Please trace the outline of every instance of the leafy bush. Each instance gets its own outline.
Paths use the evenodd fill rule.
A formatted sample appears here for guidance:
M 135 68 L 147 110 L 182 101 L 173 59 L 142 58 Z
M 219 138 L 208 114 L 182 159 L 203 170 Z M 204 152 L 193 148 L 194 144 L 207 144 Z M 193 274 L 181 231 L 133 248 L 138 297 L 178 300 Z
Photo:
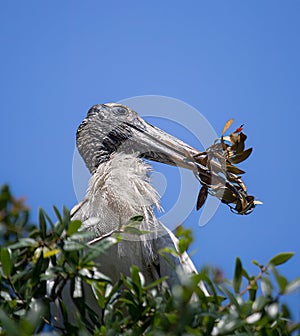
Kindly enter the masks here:
M 232 335 L 290 335 L 300 328 L 300 324 L 292 321 L 288 307 L 282 303 L 282 297 L 297 288 L 300 283 L 300 277 L 290 282 L 279 272 L 278 266 L 289 260 L 294 253 L 280 253 L 263 266 L 254 260 L 258 268 L 257 274 L 253 275 L 248 274 L 239 258 L 236 259 L 233 281 L 224 280 L 217 269 L 205 268 L 199 273 L 187 278 L 182 285 L 170 289 L 162 288 L 163 278 L 149 285 L 144 284 L 143 277 L 136 266 L 132 265 L 130 277 L 121 276 L 120 280 L 114 285 L 101 271 L 101 266 L 95 263 L 95 258 L 106 251 L 113 244 L 117 244 L 121 237 L 105 238 L 92 245 L 88 245 L 89 233 L 78 231 L 81 222 L 71 220 L 69 211 L 64 208 L 62 214 L 54 207 L 57 220 L 55 225 L 44 211 L 40 210 L 38 227 L 29 224 L 29 212 L 22 200 L 16 200 L 11 194 L 8 187 L 3 186 L 0 196 L 0 230 L 1 234 L 0 271 L 0 335 L 31 335 L 55 328 L 56 334 L 75 335 Z M 180 229 L 178 233 L 181 237 L 180 254 L 185 251 L 192 239 L 191 232 Z M 55 306 L 59 308 L 64 323 L 59 324 L 51 316 L 50 310 Z M 96 296 L 96 307 L 92 308 L 87 297 L 91 285 Z M 204 281 L 211 295 L 207 298 L 198 285 L 200 281 Z M 72 307 L 63 300 L 62 295 L 68 286 Z M 72 309 L 73 317 L 69 316 Z

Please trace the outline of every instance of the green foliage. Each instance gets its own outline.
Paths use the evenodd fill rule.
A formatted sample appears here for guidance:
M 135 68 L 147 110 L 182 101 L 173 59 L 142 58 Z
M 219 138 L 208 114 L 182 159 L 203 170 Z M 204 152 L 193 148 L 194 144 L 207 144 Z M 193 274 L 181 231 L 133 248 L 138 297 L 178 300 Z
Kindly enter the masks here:
M 29 213 L 23 202 L 15 200 L 10 193 L 9 188 L 4 186 L 0 195 L 0 225 L 1 231 L 0 270 L 0 335 L 28 335 L 37 334 L 49 326 L 56 325 L 55 331 L 59 334 L 70 335 L 231 335 L 291 335 L 293 331 L 299 330 L 300 324 L 292 321 L 289 310 L 282 302 L 282 297 L 300 286 L 300 277 L 290 282 L 282 275 L 277 266 L 287 261 L 292 257 L 292 252 L 282 253 L 272 258 L 266 266 L 254 261 L 258 269 L 256 275 L 248 274 L 239 258 L 236 259 L 233 281 L 224 280 L 220 271 L 212 268 L 207 268 L 189 278 L 185 282 L 170 289 L 164 288 L 165 277 L 150 284 L 145 284 L 143 276 L 135 265 L 131 266 L 131 275 L 127 277 L 122 275 L 119 281 L 115 284 L 101 272 L 101 266 L 95 262 L 96 257 L 106 252 L 108 248 L 119 241 L 119 236 L 102 239 L 92 244 L 87 243 L 92 238 L 90 233 L 80 231 L 80 222 L 71 220 L 69 211 L 64 208 L 62 214 L 54 207 L 57 220 L 55 225 L 44 211 L 40 209 L 38 226 L 33 226 L 28 223 Z M 164 250 L 165 258 L 169 253 L 181 255 L 185 252 L 192 240 L 191 232 L 179 227 L 177 233 L 180 238 L 179 251 Z M 123 231 L 133 232 L 141 221 L 141 217 L 137 216 L 129 220 Z M 61 312 L 61 325 L 52 319 L 50 311 L 55 301 Z M 61 298 L 66 286 L 71 297 L 72 307 Z M 96 296 L 93 309 L 87 297 L 91 286 Z M 206 297 L 198 285 L 204 281 L 211 295 Z

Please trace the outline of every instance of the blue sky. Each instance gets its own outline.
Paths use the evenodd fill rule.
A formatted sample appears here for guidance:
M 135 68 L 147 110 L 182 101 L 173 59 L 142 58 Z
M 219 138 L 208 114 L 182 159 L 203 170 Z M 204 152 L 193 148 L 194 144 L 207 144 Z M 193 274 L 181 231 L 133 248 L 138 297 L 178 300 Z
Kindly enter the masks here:
M 25 195 L 32 210 L 32 219 L 36 220 L 38 206 L 42 206 L 49 214 L 53 203 L 60 208 L 63 204 L 71 208 L 77 202 L 72 183 L 72 160 L 75 143 L 75 131 L 92 104 L 119 100 L 142 95 L 163 95 L 181 100 L 199 109 L 219 134 L 227 119 L 234 117 L 237 125 L 246 123 L 247 145 L 255 147 L 252 156 L 243 165 L 247 172 L 245 177 L 249 190 L 265 203 L 252 214 L 244 217 L 235 215 L 222 205 L 212 220 L 203 228 L 196 226 L 200 214 L 194 210 L 184 225 L 193 228 L 196 240 L 193 248 L 198 250 L 192 257 L 197 265 L 212 264 L 222 268 L 226 276 L 231 277 L 236 256 L 240 256 L 248 268 L 254 271 L 250 260 L 256 259 L 263 263 L 280 251 L 294 251 L 297 255 L 281 269 L 290 279 L 299 275 L 300 256 L 299 231 L 299 198 L 298 155 L 300 72 L 300 24 L 299 17 L 300 3 L 296 1 L 190 1 L 185 3 L 178 1 L 110 1 L 66 1 L 11 1 L 2 3 L 0 12 L 1 48 L 0 60 L 1 74 L 0 79 L 1 145 L 0 183 L 9 183 L 15 195 Z M 185 133 L 158 120 L 156 125 L 185 140 Z M 289 298 L 299 319 L 300 293 Z M 162 203 L 167 209 L 171 201 L 167 192 Z

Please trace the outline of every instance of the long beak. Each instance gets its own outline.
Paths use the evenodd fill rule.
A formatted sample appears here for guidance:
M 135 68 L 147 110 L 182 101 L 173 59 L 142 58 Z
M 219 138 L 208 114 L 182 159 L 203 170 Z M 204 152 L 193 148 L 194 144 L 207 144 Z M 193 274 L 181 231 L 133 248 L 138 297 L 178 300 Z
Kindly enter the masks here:
M 127 124 L 133 128 L 134 137 L 130 139 L 134 142 L 134 148 L 140 152 L 140 157 L 159 162 L 192 170 L 192 171 L 197 172 L 199 168 L 194 160 L 194 156 L 199 154 L 200 152 L 177 138 L 142 120 L 143 128 L 134 126 L 136 125 Z

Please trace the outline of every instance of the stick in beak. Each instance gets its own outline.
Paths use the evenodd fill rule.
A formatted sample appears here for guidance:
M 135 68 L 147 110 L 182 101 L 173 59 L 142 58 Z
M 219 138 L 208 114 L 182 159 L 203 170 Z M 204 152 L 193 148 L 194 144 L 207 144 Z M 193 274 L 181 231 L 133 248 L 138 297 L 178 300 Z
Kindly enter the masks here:
M 243 215 L 252 212 L 256 204 L 253 196 L 248 195 L 245 185 L 239 175 L 245 172 L 233 165 L 244 160 L 251 154 L 252 148 L 244 150 L 244 143 L 247 137 L 239 129 L 239 134 L 235 135 L 236 131 L 230 136 L 231 142 L 231 147 L 225 142 L 223 136 L 218 140 L 204 152 L 200 152 L 175 137 L 148 123 L 141 119 L 139 120 L 143 125 L 142 129 L 134 126 L 135 134 L 133 138 L 138 140 L 134 147 L 139 149 L 142 157 L 151 160 L 192 170 L 202 185 L 199 194 L 196 207 L 198 211 L 206 200 L 208 193 L 218 198 L 235 212 Z

